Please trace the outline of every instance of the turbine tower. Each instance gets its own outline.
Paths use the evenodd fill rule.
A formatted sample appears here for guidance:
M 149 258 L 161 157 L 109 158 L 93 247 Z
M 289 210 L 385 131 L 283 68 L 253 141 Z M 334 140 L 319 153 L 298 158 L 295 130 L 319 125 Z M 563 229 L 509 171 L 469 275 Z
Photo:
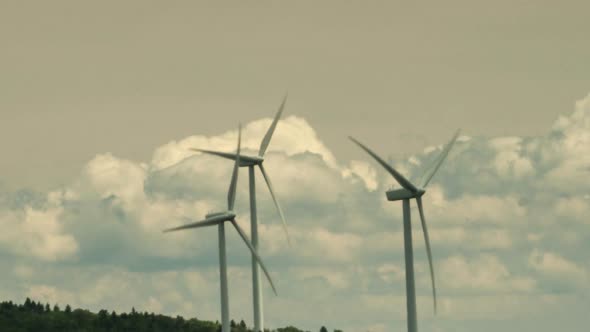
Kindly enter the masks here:
M 239 156 L 239 167 L 248 167 L 249 173 L 249 188 L 252 244 L 257 251 L 258 249 L 258 232 L 255 185 L 255 174 L 254 167 L 258 166 L 263 176 L 281 220 L 289 245 L 290 245 L 290 240 L 284 216 L 281 208 L 274 193 L 270 179 L 263 166 L 264 156 L 281 115 L 285 105 L 287 96 L 285 96 L 267 132 L 262 140 L 257 156 Z M 252 267 L 254 327 L 255 332 L 264 331 L 263 312 L 263 300 L 260 285 L 258 264 L 256 262 L 256 258 L 252 254 Z M 201 149 L 191 149 L 191 150 L 221 157 L 233 160 L 237 158 L 237 154 L 209 150 Z
M 222 332 L 230 332 L 229 299 L 228 293 L 227 276 L 226 247 L 225 244 L 225 222 L 230 222 L 248 247 L 256 263 L 260 265 L 266 276 L 276 296 L 277 293 L 274 284 L 262 260 L 244 232 L 235 220 L 236 215 L 233 210 L 235 201 L 238 173 L 238 166 L 240 162 L 240 156 L 241 126 L 238 132 L 238 144 L 234 166 L 227 199 L 228 207 L 227 211 L 213 213 L 207 214 L 204 220 L 199 221 L 164 230 L 167 232 L 218 225 L 219 249 L 220 279 L 221 302 Z
M 408 332 L 418 332 L 417 323 L 416 302 L 414 270 L 411 226 L 410 205 L 410 199 L 416 199 L 421 221 L 427 253 L 431 278 L 435 315 L 437 310 L 436 290 L 431 248 L 423 210 L 422 197 L 426 192 L 426 187 L 445 159 L 456 140 L 460 131 L 458 130 L 435 161 L 434 166 L 427 174 L 421 187 L 417 187 L 409 181 L 374 152 L 354 138 L 349 137 L 352 141 L 358 145 L 387 170 L 402 187 L 402 189 L 393 189 L 386 192 L 386 196 L 389 201 L 394 201 L 403 200 L 404 243 L 406 278 L 406 288 L 407 320 Z

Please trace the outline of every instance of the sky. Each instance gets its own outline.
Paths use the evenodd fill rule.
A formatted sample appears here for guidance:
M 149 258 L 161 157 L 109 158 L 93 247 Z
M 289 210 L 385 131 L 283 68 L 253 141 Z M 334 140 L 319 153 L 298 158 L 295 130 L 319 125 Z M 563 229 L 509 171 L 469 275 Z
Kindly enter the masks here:
M 161 230 L 224 208 L 232 163 L 188 151 L 191 146 L 228 151 L 235 149 L 238 122 L 242 122 L 244 151 L 254 155 L 285 93 L 289 96 L 264 162 L 286 216 L 294 246 L 288 247 L 270 196 L 257 173 L 262 255 L 277 285 L 278 297 L 264 284 L 266 327 L 293 325 L 315 332 L 322 325 L 354 332 L 404 330 L 405 302 L 401 204 L 386 201 L 384 192 L 397 184 L 367 155 L 346 138 L 352 134 L 387 159 L 402 173 L 419 184 L 424 172 L 457 128 L 463 133 L 423 198 L 433 249 L 440 304 L 437 316 L 433 313 L 428 269 L 420 225 L 414 221 L 419 328 L 425 331 L 523 331 L 586 330 L 590 305 L 590 84 L 589 3 L 581 1 L 498 1 L 481 5 L 466 1 L 424 4 L 340 1 L 174 2 L 105 1 L 98 3 L 72 1 L 34 2 L 4 1 L 0 4 L 0 149 L 0 229 L 0 300 L 23 301 L 25 297 L 97 310 L 146 310 L 214 320 L 220 317 L 216 229 L 163 235 Z M 252 323 L 249 257 L 238 235 L 228 234 L 230 309 L 233 317 Z M 246 169 L 241 169 L 237 200 L 238 222 L 247 230 L 249 221 Z

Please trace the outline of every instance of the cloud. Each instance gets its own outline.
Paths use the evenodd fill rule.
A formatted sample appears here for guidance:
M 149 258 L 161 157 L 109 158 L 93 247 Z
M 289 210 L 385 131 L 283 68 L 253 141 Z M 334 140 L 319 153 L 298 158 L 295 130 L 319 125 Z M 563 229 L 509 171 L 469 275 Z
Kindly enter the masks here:
M 535 270 L 541 273 L 542 276 L 553 280 L 561 284 L 566 284 L 570 283 L 574 286 L 580 286 L 583 288 L 587 288 L 588 278 L 588 273 L 582 268 L 578 266 L 573 262 L 555 253 L 549 252 L 544 252 L 536 248 L 529 256 L 529 265 Z
M 314 130 L 305 119 L 295 116 L 290 116 L 280 121 L 272 138 L 272 144 L 268 147 L 267 152 L 280 152 L 290 156 L 306 153 L 317 154 L 329 166 L 333 168 L 337 167 L 336 159 L 326 146 L 321 141 Z M 188 137 L 179 141 L 172 141 L 155 150 L 151 163 L 153 168 L 162 169 L 176 164 L 192 155 L 197 154 L 189 149 L 196 148 L 230 152 L 236 150 L 237 134 L 237 128 L 214 137 L 194 136 Z M 242 129 L 242 149 L 256 155 L 259 150 L 261 139 L 265 135 L 272 120 L 267 118 L 247 123 Z
M 582 222 L 586 224 L 590 224 L 590 218 L 580 218 L 580 216 L 586 216 L 590 215 L 590 201 L 586 197 L 563 197 L 556 200 L 554 208 L 556 216 L 560 217 L 561 220 L 568 220 L 576 222 Z
M 518 178 L 531 175 L 535 172 L 531 160 L 524 156 L 522 142 L 523 144 L 523 139 L 519 137 L 501 137 L 499 138 L 491 139 L 489 145 L 497 152 L 493 162 L 493 166 L 498 174 L 504 177 Z
M 496 255 L 484 254 L 471 260 L 461 256 L 452 256 L 444 260 L 439 264 L 440 268 L 441 286 L 461 291 L 474 291 L 480 294 L 483 292 L 496 293 L 531 292 L 535 287 L 535 280 L 525 277 L 512 276 L 509 270 L 500 260 Z
M 0 247 L 19 256 L 31 256 L 44 261 L 55 261 L 74 258 L 78 250 L 78 243 L 74 237 L 66 232 L 64 226 L 59 220 L 64 208 L 57 206 L 47 206 L 43 208 L 35 208 L 31 206 L 27 206 L 19 209 L 0 210 L 0 226 L 3 230 L 0 234 Z
M 355 175 L 359 177 L 364 183 L 366 187 L 369 191 L 373 191 L 378 188 L 377 177 L 377 173 L 373 167 L 369 163 L 361 161 L 354 160 L 350 162 L 350 166 L 348 169 L 344 169 L 343 173 L 344 177 L 347 177 Z
M 525 220 L 527 213 L 527 209 L 519 201 L 518 197 L 510 195 L 501 195 L 481 194 L 475 195 L 465 194 L 455 199 L 448 200 L 440 188 L 433 186 L 429 191 L 428 196 L 424 199 L 430 215 L 437 219 L 447 223 L 457 224 L 474 223 L 496 224 L 521 223 Z

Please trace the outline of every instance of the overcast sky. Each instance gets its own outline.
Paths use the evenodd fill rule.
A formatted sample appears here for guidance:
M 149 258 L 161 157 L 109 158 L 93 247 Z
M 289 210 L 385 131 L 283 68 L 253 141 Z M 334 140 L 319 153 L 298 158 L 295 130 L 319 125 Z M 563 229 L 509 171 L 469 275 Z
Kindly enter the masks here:
M 22 300 L 27 296 L 94 309 L 149 310 L 215 320 L 219 315 L 215 231 L 161 235 L 160 229 L 180 223 L 185 216 L 200 218 L 208 211 L 223 208 L 231 164 L 204 156 L 190 156 L 189 146 L 234 150 L 237 122 L 244 123 L 244 147 L 254 154 L 282 98 L 288 92 L 287 105 L 268 152 L 267 166 L 295 238 L 295 248 L 287 248 L 271 202 L 260 180 L 261 253 L 277 281 L 280 298 L 265 289 L 267 327 L 281 327 L 290 324 L 315 331 L 322 324 L 349 332 L 388 331 L 405 327 L 401 223 L 401 204 L 386 203 L 383 192 L 394 182 L 345 137 L 352 134 L 392 161 L 405 174 L 418 180 L 425 167 L 458 127 L 464 134 L 425 197 L 441 294 L 440 316 L 433 317 L 425 256 L 419 226 L 415 230 L 419 323 L 424 331 L 553 331 L 558 327 L 583 332 L 588 324 L 590 271 L 590 159 L 590 44 L 588 40 L 590 4 L 586 1 L 499 1 L 485 3 L 458 1 L 410 5 L 395 1 L 280 1 L 234 2 L 61 1 L 43 2 L 2 1 L 0 5 L 0 192 L 0 265 L 6 273 L 0 274 L 0 299 Z M 251 323 L 248 260 L 237 237 L 229 238 L 231 316 Z M 238 200 L 240 219 L 246 229 L 248 221 L 246 173 L 243 169 Z
M 240 121 L 250 121 L 272 114 L 286 90 L 290 95 L 286 114 L 296 114 L 310 121 L 339 159 L 352 158 L 354 147 L 344 138 L 353 133 L 388 154 L 410 153 L 445 139 L 457 126 L 474 135 L 533 135 L 542 133 L 563 109 L 572 108 L 572 101 L 588 93 L 590 82 L 590 43 L 586 42 L 590 25 L 587 1 L 546 2 L 534 1 L 497 1 L 477 4 L 472 1 L 450 1 L 413 6 L 398 1 L 368 2 L 313 1 L 199 2 L 102 1 L 98 3 L 71 1 L 32 2 L 2 1 L 0 13 L 0 37 L 3 43 L 0 58 L 0 108 L 4 117 L 0 123 L 0 147 L 6 156 L 0 166 L 6 182 L 15 187 L 61 185 L 87 160 L 98 152 L 109 152 L 144 161 L 158 144 L 197 133 L 216 134 Z

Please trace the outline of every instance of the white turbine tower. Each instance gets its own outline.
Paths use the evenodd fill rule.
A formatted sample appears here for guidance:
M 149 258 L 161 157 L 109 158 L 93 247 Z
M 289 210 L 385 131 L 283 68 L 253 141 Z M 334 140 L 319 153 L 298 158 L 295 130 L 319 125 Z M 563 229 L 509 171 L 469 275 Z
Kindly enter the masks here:
M 410 199 L 416 199 L 419 212 L 425 241 L 431 277 L 435 314 L 437 309 L 436 290 L 431 249 L 423 210 L 422 197 L 426 191 L 426 187 L 445 159 L 456 140 L 460 131 L 458 130 L 436 160 L 434 166 L 427 175 L 421 187 L 417 187 L 409 181 L 370 149 L 352 137 L 348 137 L 363 149 L 388 171 L 403 188 L 387 191 L 386 196 L 389 201 L 403 200 L 404 238 L 405 262 L 406 275 L 407 319 L 408 332 L 418 332 L 417 324 L 416 303 L 414 270 L 410 210 Z
M 194 222 L 181 226 L 164 230 L 164 232 L 178 231 L 179 230 L 218 225 L 219 247 L 220 281 L 221 299 L 222 332 L 230 332 L 229 304 L 227 278 L 226 248 L 225 243 L 225 222 L 230 221 L 240 236 L 244 241 L 250 250 L 255 262 L 261 266 L 276 296 L 277 293 L 274 284 L 262 260 L 244 232 L 235 220 L 236 215 L 233 210 L 235 200 L 238 175 L 238 167 L 240 160 L 241 126 L 238 132 L 238 144 L 231 181 L 228 193 L 228 210 L 226 211 L 207 214 L 204 220 Z
M 287 96 L 285 96 L 267 132 L 262 140 L 257 156 L 239 156 L 239 167 L 248 167 L 249 171 L 249 191 L 250 201 L 251 233 L 252 243 L 255 249 L 258 250 L 258 232 L 256 202 L 255 189 L 255 174 L 254 167 L 258 166 L 264 178 L 274 203 L 281 219 L 284 230 L 286 234 L 287 240 L 290 243 L 287 227 L 283 213 L 274 193 L 270 179 L 263 166 L 264 156 L 281 115 L 285 105 Z M 254 321 L 254 331 L 264 331 L 263 308 L 263 300 L 260 285 L 258 265 L 253 254 L 252 259 L 253 303 Z M 191 149 L 191 150 L 209 154 L 233 160 L 236 160 L 236 154 L 202 149 Z

